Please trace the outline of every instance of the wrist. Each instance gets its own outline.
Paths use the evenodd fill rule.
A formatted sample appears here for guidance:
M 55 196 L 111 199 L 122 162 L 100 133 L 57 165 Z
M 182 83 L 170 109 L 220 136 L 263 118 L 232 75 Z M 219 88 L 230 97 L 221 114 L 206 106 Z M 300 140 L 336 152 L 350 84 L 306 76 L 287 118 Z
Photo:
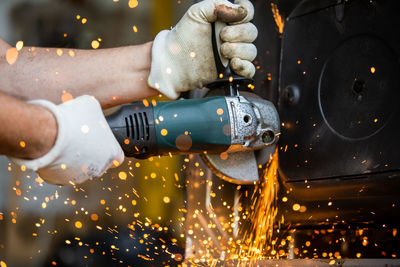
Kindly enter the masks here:
M 51 111 L 44 107 L 37 105 L 32 104 L 28 104 L 32 120 L 36 122 L 34 124 L 36 129 L 32 129 L 36 136 L 34 143 L 27 147 L 26 154 L 26 159 L 35 159 L 39 158 L 48 153 L 55 144 L 57 138 L 58 132 L 58 128 L 57 121 L 54 115 Z

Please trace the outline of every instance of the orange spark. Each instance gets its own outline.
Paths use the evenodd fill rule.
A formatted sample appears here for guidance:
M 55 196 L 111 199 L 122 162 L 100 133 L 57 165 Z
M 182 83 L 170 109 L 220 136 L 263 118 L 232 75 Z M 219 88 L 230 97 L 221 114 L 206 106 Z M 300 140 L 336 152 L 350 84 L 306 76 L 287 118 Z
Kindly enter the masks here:
M 274 19 L 276 24 L 278 28 L 279 33 L 282 34 L 283 32 L 284 24 L 284 20 L 281 15 L 280 16 L 279 10 L 276 4 L 272 3 L 271 2 L 271 6 Z
M 9 48 L 6 53 L 6 61 L 11 65 L 12 65 L 17 61 L 18 57 L 18 50 L 16 48 L 12 47 L 13 48 Z

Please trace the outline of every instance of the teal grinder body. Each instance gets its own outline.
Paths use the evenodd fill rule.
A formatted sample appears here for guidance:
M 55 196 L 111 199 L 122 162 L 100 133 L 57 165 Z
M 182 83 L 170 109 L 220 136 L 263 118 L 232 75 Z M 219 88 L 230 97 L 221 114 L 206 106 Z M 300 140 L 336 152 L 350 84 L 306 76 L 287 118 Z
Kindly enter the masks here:
M 231 124 L 226 99 L 222 96 L 197 99 L 190 99 L 161 102 L 157 102 L 156 105 L 149 104 L 139 101 L 124 105 L 116 112 L 106 117 L 108 123 L 124 152 L 127 157 L 145 158 L 157 155 L 177 154 L 188 153 L 200 153 L 206 151 L 212 153 L 219 153 L 227 150 L 231 144 Z

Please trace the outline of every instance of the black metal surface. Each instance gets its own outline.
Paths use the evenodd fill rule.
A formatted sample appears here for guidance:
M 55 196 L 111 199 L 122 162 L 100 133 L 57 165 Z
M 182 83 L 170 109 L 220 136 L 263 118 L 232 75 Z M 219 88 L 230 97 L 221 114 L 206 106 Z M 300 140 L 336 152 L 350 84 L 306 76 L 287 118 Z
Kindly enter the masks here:
M 259 30 L 259 34 L 257 38 L 254 42 L 257 48 L 258 54 L 254 62 L 257 69 L 254 79 L 255 83 L 254 82 L 255 87 L 252 92 L 272 102 L 276 105 L 278 100 L 279 67 L 280 65 L 281 37 L 276 24 L 274 20 L 274 16 L 272 12 L 272 5 L 276 5 L 271 1 L 266 2 L 264 1 L 253 1 L 255 12 L 253 23 L 256 25 Z M 280 1 L 277 3 L 279 7 L 279 12 L 283 19 L 285 18 L 285 14 L 281 11 L 281 5 L 285 7 L 285 10 L 291 10 L 294 0 L 287 1 Z
M 352 225 L 356 225 L 364 227 L 379 228 L 383 225 L 389 226 L 398 227 L 400 219 L 400 208 L 398 194 L 400 190 L 400 174 L 396 171 L 392 172 L 383 172 L 371 174 L 357 175 L 346 177 L 338 177 L 318 180 L 302 181 L 287 183 L 281 186 L 279 201 L 279 217 L 284 216 L 285 222 L 293 228 L 304 228 L 315 229 L 317 226 L 322 227 L 330 227 L 334 224 L 336 228 L 342 228 L 346 229 Z M 305 207 L 305 210 L 292 210 L 295 203 Z M 287 198 L 286 202 L 281 201 L 283 197 Z
M 140 159 L 144 159 L 157 154 L 157 147 L 155 127 L 153 112 L 153 108 L 151 105 L 146 107 L 141 100 L 130 104 L 124 105 L 116 112 L 106 117 L 106 119 L 110 127 L 124 152 L 125 156 L 130 157 L 134 157 Z
M 350 1 L 286 21 L 283 39 L 280 86 L 279 113 L 284 124 L 280 141 L 280 162 L 281 173 L 286 182 L 365 174 L 400 170 L 399 142 L 400 129 L 398 122 L 399 111 L 398 107 L 400 74 L 399 54 L 400 50 L 398 29 L 400 25 L 397 15 L 400 5 L 399 1 Z M 287 93 L 288 87 L 296 87 L 300 90 L 296 104 L 288 104 Z

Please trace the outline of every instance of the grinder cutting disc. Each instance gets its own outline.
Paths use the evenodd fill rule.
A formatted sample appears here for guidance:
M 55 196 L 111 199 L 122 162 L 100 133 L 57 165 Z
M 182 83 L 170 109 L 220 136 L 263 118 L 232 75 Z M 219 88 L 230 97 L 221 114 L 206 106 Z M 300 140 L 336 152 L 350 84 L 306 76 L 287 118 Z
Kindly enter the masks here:
M 260 165 L 264 167 L 274 152 L 275 146 L 272 147 L 269 147 L 256 151 L 237 152 L 229 153 L 227 158 L 223 159 L 218 155 L 214 154 L 206 155 L 202 155 L 202 159 L 213 172 L 217 176 L 222 179 L 232 183 L 239 184 L 252 184 L 260 180 L 260 170 L 264 168 L 259 168 Z
M 278 136 L 276 136 L 274 144 L 259 150 L 245 151 L 216 154 L 202 154 L 201 157 L 214 174 L 220 178 L 229 182 L 239 184 L 252 184 L 258 181 L 262 175 L 262 171 L 274 153 Z M 271 102 L 267 101 L 252 93 L 248 92 L 241 92 L 241 95 L 252 102 L 259 110 L 264 121 L 261 123 L 266 123 L 277 133 L 279 133 L 280 127 L 280 122 L 276 114 L 275 108 Z M 221 90 L 216 89 L 208 92 L 206 96 L 212 96 L 221 94 Z M 258 167 L 262 165 L 262 169 Z

